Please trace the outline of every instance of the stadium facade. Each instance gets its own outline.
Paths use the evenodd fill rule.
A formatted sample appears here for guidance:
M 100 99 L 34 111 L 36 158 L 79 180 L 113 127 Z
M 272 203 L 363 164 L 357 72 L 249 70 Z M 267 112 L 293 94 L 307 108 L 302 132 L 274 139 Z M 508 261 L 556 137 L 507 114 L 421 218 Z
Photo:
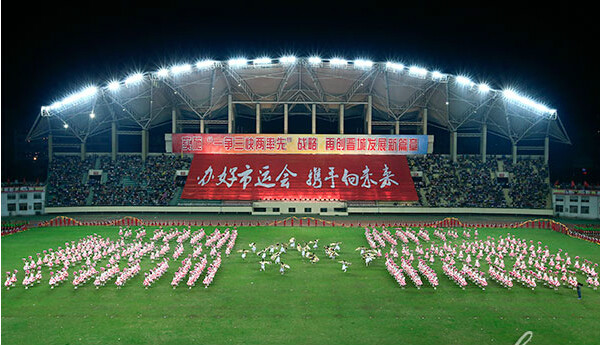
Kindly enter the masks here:
M 315 57 L 301 58 L 288 56 L 276 59 L 266 58 L 252 59 L 238 58 L 227 61 L 203 60 L 161 68 L 153 72 L 135 73 L 121 80 L 108 81 L 104 86 L 90 86 L 42 108 L 26 139 L 47 141 L 49 162 L 62 155 L 78 155 L 83 162 L 93 153 L 117 162 L 117 156 L 137 155 L 144 165 L 148 158 L 159 153 L 169 153 L 173 134 L 182 133 L 219 134 L 256 134 L 267 133 L 294 134 L 308 127 L 307 134 L 316 135 L 324 132 L 316 125 L 325 123 L 328 131 L 336 127 L 335 135 L 395 135 L 410 134 L 429 135 L 431 126 L 449 133 L 449 152 L 433 152 L 454 164 L 460 165 L 461 155 L 457 150 L 460 138 L 479 138 L 479 155 L 470 155 L 468 159 L 487 164 L 489 159 L 500 160 L 507 158 L 506 165 L 517 166 L 519 157 L 539 159 L 541 166 L 532 168 L 532 174 L 543 173 L 542 180 L 548 183 L 547 168 L 551 141 L 570 145 L 570 140 L 556 111 L 511 89 L 498 90 L 484 83 L 478 83 L 465 76 L 452 75 L 394 62 L 372 62 L 367 60 L 323 59 Z M 511 150 L 500 157 L 487 154 L 489 134 L 510 144 Z M 367 206 L 360 208 L 360 212 L 399 212 L 401 205 L 394 204 L 389 210 Z M 494 181 L 505 172 L 503 161 L 489 171 Z M 411 172 L 417 177 L 427 168 L 410 160 Z M 551 213 L 551 201 L 534 207 Z M 124 142 L 137 142 L 138 152 L 131 152 Z M 150 152 L 151 142 L 159 141 L 165 145 Z M 303 204 L 293 209 L 308 209 Z M 83 206 L 98 205 L 88 201 Z M 349 206 L 332 209 L 353 209 Z M 383 203 L 396 200 L 379 200 Z M 95 169 L 103 165 L 95 163 Z

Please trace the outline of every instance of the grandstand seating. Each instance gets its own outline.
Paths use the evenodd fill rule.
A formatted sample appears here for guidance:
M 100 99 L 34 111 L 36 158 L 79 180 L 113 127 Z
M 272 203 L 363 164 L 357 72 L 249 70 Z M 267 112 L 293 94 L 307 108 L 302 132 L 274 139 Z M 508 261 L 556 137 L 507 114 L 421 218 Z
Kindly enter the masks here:
M 47 195 L 47 206 L 103 206 L 107 205 L 118 206 L 133 205 L 140 206 L 195 205 L 208 203 L 201 201 L 178 200 L 185 180 L 176 178 L 176 170 L 189 169 L 192 158 L 173 155 L 150 155 L 144 164 L 138 155 L 122 155 L 114 162 L 107 156 L 90 156 L 84 162 L 75 156 L 56 156 L 49 168 Z M 512 159 L 492 157 L 484 164 L 478 156 L 461 155 L 454 164 L 447 155 L 431 155 L 422 156 L 408 156 L 410 170 L 423 172 L 423 178 L 414 183 L 421 200 L 414 206 L 437 207 L 533 208 L 549 208 L 548 202 L 550 191 L 548 169 L 541 159 L 523 159 L 512 165 Z M 104 170 L 102 179 L 88 179 L 87 172 L 92 168 Z M 496 175 L 500 171 L 508 172 L 510 176 L 508 183 L 502 184 L 497 180 Z M 372 202 L 355 202 L 351 204 L 369 205 L 378 203 Z M 237 204 L 236 202 L 226 202 L 225 204 Z
M 46 205 L 51 206 L 63 207 L 70 206 L 84 206 L 87 198 L 89 194 L 90 186 L 85 182 L 87 173 L 93 166 L 94 158 L 90 157 L 83 161 L 79 157 L 73 156 L 66 156 L 62 157 L 56 157 L 49 166 L 46 193 Z
M 410 157 L 408 161 L 412 171 L 422 171 L 425 177 L 422 182 L 414 184 L 420 194 L 425 195 L 424 206 L 437 207 L 478 207 L 501 208 L 527 208 L 540 209 L 549 207 L 548 202 L 550 194 L 548 169 L 540 159 L 531 159 L 521 160 L 513 165 L 511 159 L 500 158 L 496 159 L 492 158 L 483 163 L 478 156 L 459 156 L 456 163 L 451 162 L 448 158 L 442 155 L 427 155 L 429 156 Z M 496 174 L 500 171 L 508 172 L 510 176 L 508 184 L 502 184 L 497 181 Z

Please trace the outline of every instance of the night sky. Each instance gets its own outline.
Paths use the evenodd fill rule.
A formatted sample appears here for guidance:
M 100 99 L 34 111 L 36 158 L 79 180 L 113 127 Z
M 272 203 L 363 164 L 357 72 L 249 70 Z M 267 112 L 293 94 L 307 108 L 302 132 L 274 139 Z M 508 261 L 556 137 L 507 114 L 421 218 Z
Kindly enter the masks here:
M 467 74 L 477 81 L 485 81 L 497 89 L 510 86 L 556 109 L 574 145 L 551 144 L 551 179 L 600 182 L 600 128 L 599 65 L 592 47 L 597 44 L 597 17 L 590 8 L 574 10 L 551 6 L 549 1 L 539 8 L 524 8 L 518 4 L 500 3 L 500 8 L 443 7 L 432 5 L 425 7 L 409 7 L 402 2 L 392 6 L 389 2 L 339 3 L 323 1 L 313 4 L 301 1 L 289 2 L 215 2 L 195 1 L 196 6 L 152 6 L 150 1 L 139 4 L 130 1 L 77 3 L 72 5 L 34 4 L 22 1 L 4 11 L 2 70 L 2 182 L 10 178 L 45 179 L 44 162 L 34 162 L 26 156 L 31 147 L 25 146 L 24 139 L 41 107 L 89 83 L 101 85 L 114 77 L 122 78 L 134 70 L 153 71 L 159 66 L 204 57 L 225 60 L 238 54 L 251 58 L 263 55 L 275 57 L 290 53 L 300 56 L 319 55 L 325 58 L 336 55 L 351 59 L 363 57 L 376 61 L 396 60 L 452 74 Z M 6 25 L 11 16 L 19 17 L 15 24 Z M 588 175 L 582 177 L 581 168 L 587 169 Z

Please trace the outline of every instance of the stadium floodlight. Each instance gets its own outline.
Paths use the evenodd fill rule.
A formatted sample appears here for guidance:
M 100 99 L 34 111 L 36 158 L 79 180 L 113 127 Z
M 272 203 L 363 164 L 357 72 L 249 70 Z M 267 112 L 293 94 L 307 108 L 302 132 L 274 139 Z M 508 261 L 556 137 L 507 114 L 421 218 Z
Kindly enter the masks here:
M 545 114 L 553 115 L 557 114 L 555 109 L 551 109 L 542 104 L 538 103 L 527 97 L 521 95 L 511 89 L 507 89 L 502 92 L 504 97 L 508 100 L 517 104 L 523 107 L 529 108 L 537 112 Z
M 176 65 L 171 67 L 170 70 L 173 75 L 178 75 L 191 72 L 192 70 L 192 66 L 189 64 L 183 64 L 179 65 Z
M 197 62 L 196 64 L 196 68 L 201 70 L 203 69 L 207 69 L 213 67 L 216 63 L 216 61 L 207 59 L 206 60 L 202 60 Z
M 422 68 L 417 66 L 413 66 L 409 68 L 409 73 L 410 75 L 418 77 L 423 78 L 427 75 L 428 71 L 424 68 Z
M 322 59 L 321 58 L 316 56 L 311 56 L 313 57 L 309 57 L 308 62 L 313 65 L 316 65 L 322 63 Z
M 116 81 L 111 81 L 110 83 L 109 81 L 108 88 L 109 90 L 114 92 L 120 89 L 121 85 L 120 86 L 120 82 Z
M 387 62 L 386 64 L 386 68 L 394 70 L 399 71 L 403 70 L 405 67 L 403 64 L 399 63 L 391 62 Z
M 491 91 L 491 90 L 490 86 L 485 83 L 480 83 L 478 86 L 478 91 L 482 93 L 487 93 Z
M 158 70 L 156 74 L 157 74 L 157 76 L 161 78 L 165 78 L 168 77 L 169 73 L 169 70 L 165 68 L 162 68 Z
M 363 68 L 367 69 L 372 67 L 374 63 L 372 61 L 363 59 L 356 59 L 358 60 L 354 60 L 354 65 L 359 68 Z
M 89 115 L 90 118 L 92 119 L 96 118 L 94 117 L 96 116 L 94 112 L 92 111 Z
M 59 101 L 53 103 L 47 108 L 50 110 L 55 110 L 61 107 L 62 105 L 63 104 Z
M 280 63 L 285 64 L 294 64 L 296 61 L 296 57 L 294 56 L 284 56 L 279 59 Z
M 64 123 L 63 126 L 66 130 L 69 126 L 67 123 Z
M 444 74 L 438 71 L 434 71 L 431 73 L 431 77 L 435 80 L 440 80 L 444 78 Z
M 348 64 L 348 61 L 344 59 L 340 58 L 331 58 L 333 59 L 329 60 L 330 64 L 334 66 L 343 66 Z
M 125 85 L 128 86 L 137 84 L 143 81 L 144 80 L 144 76 L 143 74 L 138 72 L 131 75 L 125 79 Z
M 241 67 L 247 65 L 248 61 L 247 59 L 243 58 L 233 58 L 228 61 L 228 65 L 231 67 Z
M 98 92 L 98 88 L 95 86 L 90 86 L 79 92 L 70 95 L 58 102 L 53 103 L 50 107 L 50 109 L 57 109 L 64 106 L 71 104 L 93 96 Z
M 253 59 L 253 63 L 256 65 L 260 65 L 269 64 L 272 62 L 272 59 L 268 57 L 260 57 L 262 58 L 258 58 L 254 60 Z
M 470 79 L 464 76 L 456 76 L 455 81 L 460 85 L 468 87 L 472 87 L 474 84 Z

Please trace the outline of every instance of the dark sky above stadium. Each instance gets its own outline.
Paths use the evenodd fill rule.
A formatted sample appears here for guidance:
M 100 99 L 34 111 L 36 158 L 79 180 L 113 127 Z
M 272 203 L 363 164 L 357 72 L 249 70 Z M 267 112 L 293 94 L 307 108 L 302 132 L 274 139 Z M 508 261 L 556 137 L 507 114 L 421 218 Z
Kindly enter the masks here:
M 14 147 L 20 145 L 41 107 L 90 82 L 101 84 L 113 77 L 122 77 L 134 70 L 153 71 L 159 66 L 206 56 L 222 60 L 239 54 L 251 58 L 263 55 L 275 57 L 288 52 L 302 57 L 317 53 L 323 57 L 339 55 L 349 59 L 364 57 L 377 61 L 398 60 L 453 74 L 466 74 L 478 81 L 486 81 L 495 88 L 514 86 L 523 93 L 556 108 L 573 142 L 573 146 L 551 145 L 551 169 L 553 178 L 582 180 L 581 169 L 585 168 L 599 180 L 600 158 L 600 101 L 597 84 L 599 74 L 598 65 L 592 47 L 597 43 L 596 16 L 591 9 L 559 7 L 547 2 L 542 6 L 526 8 L 521 4 L 499 3 L 497 7 L 478 8 L 472 7 L 428 4 L 421 7 L 410 7 L 404 2 L 319 2 L 285 1 L 273 2 L 249 1 L 242 3 L 197 1 L 185 6 L 172 1 L 135 3 L 129 0 L 116 3 L 96 2 L 67 4 L 18 2 L 15 9 L 5 7 L 2 64 L 2 179 L 31 176 L 33 169 L 31 161 L 16 159 L 23 154 Z M 17 25 L 7 25 L 11 16 L 18 16 Z

